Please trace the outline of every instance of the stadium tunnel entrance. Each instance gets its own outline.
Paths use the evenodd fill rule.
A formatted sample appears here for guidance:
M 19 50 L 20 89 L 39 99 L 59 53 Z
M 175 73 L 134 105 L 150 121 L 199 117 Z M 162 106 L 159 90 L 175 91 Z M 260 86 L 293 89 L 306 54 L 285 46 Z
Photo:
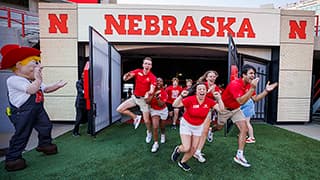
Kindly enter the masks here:
M 217 84 L 223 85 L 227 82 L 228 55 L 227 48 L 226 51 L 207 48 L 196 46 L 164 46 L 160 47 L 146 47 L 122 50 L 119 51 L 122 57 L 122 67 L 123 73 L 127 72 L 136 68 L 142 68 L 142 61 L 144 57 L 148 56 L 152 57 L 153 61 L 153 66 L 151 71 L 158 77 L 162 77 L 165 84 L 170 85 L 172 77 L 178 77 L 180 81 L 179 84 L 183 86 L 185 85 L 185 79 L 191 79 L 195 81 L 208 70 L 215 70 L 220 74 L 217 80 Z M 120 45 L 119 49 L 122 47 Z
M 142 68 L 142 64 L 144 57 L 148 56 L 152 57 L 153 63 L 151 71 L 158 77 L 162 77 L 167 85 L 171 85 L 171 80 L 174 76 L 179 78 L 179 84 L 184 87 L 186 79 L 191 79 L 195 82 L 202 75 L 208 70 L 214 70 L 218 72 L 219 76 L 216 81 L 216 84 L 220 86 L 224 89 L 228 83 L 228 49 L 226 45 L 205 45 L 165 44 L 161 44 L 157 45 L 153 44 L 119 44 L 114 43 L 112 44 L 121 55 L 121 77 L 125 73 L 138 68 Z M 239 57 L 241 64 L 251 63 L 250 64 L 257 68 L 257 75 L 260 76 L 261 81 L 257 90 L 258 93 L 263 89 L 269 76 L 269 67 L 270 61 L 257 56 L 240 53 Z M 267 111 L 264 100 L 257 103 L 256 110 L 256 115 L 253 119 L 266 120 L 266 113 Z M 127 98 L 129 88 L 134 89 L 134 79 L 125 82 L 121 80 L 121 99 L 123 100 Z M 79 44 L 79 54 L 85 54 L 87 44 Z M 259 49 L 267 54 L 271 54 L 271 51 L 265 50 L 269 48 L 263 48 L 259 47 L 252 51 L 253 52 Z M 82 71 L 84 64 L 83 58 L 80 58 L 79 65 L 79 72 Z

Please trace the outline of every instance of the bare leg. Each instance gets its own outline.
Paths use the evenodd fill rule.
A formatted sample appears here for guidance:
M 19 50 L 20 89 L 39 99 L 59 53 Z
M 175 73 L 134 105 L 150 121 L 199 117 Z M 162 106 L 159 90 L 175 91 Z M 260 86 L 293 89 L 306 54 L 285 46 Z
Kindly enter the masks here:
M 201 151 L 203 149 L 204 145 L 205 144 L 209 129 L 210 125 L 210 119 L 207 118 L 204 125 L 202 134 L 200 138 L 198 146 L 196 150 L 200 150 Z
M 153 136 L 154 142 L 158 142 L 158 134 L 159 126 L 160 116 L 152 116 L 152 120 L 153 132 Z
M 246 121 L 238 121 L 234 124 L 236 124 L 240 132 L 239 134 L 238 141 L 238 149 L 243 151 L 246 143 L 246 137 L 248 130 L 247 126 Z
M 130 119 L 135 119 L 137 115 L 133 113 L 129 110 L 128 109 L 133 107 L 137 105 L 132 101 L 132 99 L 130 98 L 128 99 L 123 102 L 118 106 L 117 111 L 118 112 L 120 113 L 128 116 L 132 118 Z
M 248 134 L 250 138 L 255 139 L 254 136 L 253 128 L 250 122 L 250 118 L 246 118 L 246 122 L 248 129 Z
M 160 120 L 161 122 L 160 121 L 161 130 L 161 134 L 165 134 L 165 129 L 166 123 L 165 125 L 165 120 Z
M 150 113 L 148 112 L 143 112 L 143 117 L 146 127 L 148 131 L 148 132 L 152 132 L 151 124 L 150 117 Z
M 173 113 L 173 123 L 175 126 L 179 115 L 179 109 L 178 108 L 174 108 Z
M 192 157 L 195 152 L 198 145 L 199 144 L 200 136 L 195 136 L 181 135 L 182 144 L 184 145 L 184 144 L 186 145 L 184 151 L 185 149 L 184 153 L 185 151 L 183 158 L 181 160 L 182 163 L 186 162 Z

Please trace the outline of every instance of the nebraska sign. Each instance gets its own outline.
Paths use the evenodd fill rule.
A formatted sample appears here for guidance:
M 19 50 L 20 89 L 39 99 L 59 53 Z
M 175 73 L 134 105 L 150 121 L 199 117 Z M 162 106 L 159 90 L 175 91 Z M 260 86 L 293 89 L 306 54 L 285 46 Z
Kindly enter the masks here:
M 279 45 L 280 27 L 280 15 L 279 10 L 273 9 L 266 10 L 262 9 L 253 10 L 251 9 L 244 11 L 244 9 L 231 11 L 230 8 L 222 9 L 213 9 L 194 7 L 194 9 L 188 9 L 178 8 L 170 9 L 166 6 L 134 6 L 122 7 L 121 5 L 111 6 L 84 6 L 78 5 L 78 33 L 79 41 L 88 41 L 88 26 L 90 25 L 102 33 L 111 42 L 146 42 L 169 43 L 178 43 L 227 44 L 227 38 L 228 34 L 232 35 L 238 44 L 259 45 Z

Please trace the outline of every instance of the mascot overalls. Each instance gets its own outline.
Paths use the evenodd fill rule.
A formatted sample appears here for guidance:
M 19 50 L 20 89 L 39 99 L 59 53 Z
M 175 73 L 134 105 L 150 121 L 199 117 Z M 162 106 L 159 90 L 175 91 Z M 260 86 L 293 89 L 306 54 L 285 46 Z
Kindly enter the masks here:
M 52 131 L 52 124 L 45 109 L 43 103 L 44 99 L 43 92 L 48 93 L 55 91 L 66 85 L 66 82 L 61 81 L 47 86 L 42 83 L 42 72 L 40 53 L 41 53 L 38 49 L 27 47 L 21 47 L 15 44 L 10 44 L 2 47 L 1 49 L 2 59 L 0 69 L 11 69 L 14 74 L 7 79 L 8 94 L 10 107 L 7 108 L 7 114 L 15 129 L 15 132 L 10 141 L 8 151 L 6 155 L 5 168 L 8 171 L 14 171 L 23 169 L 27 166 L 25 159 L 22 158 L 22 154 L 27 144 L 33 128 L 38 132 L 39 143 L 36 149 L 38 152 L 42 152 L 47 155 L 55 154 L 58 152 L 56 144 L 52 144 L 51 129 Z

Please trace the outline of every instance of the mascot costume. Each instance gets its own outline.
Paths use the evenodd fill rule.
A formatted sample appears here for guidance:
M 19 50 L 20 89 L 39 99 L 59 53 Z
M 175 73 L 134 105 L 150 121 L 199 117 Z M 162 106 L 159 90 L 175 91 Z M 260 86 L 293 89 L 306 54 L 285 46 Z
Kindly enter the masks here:
M 11 138 L 8 151 L 6 155 L 5 168 L 8 171 L 14 171 L 23 169 L 27 167 L 25 159 L 22 158 L 22 154 L 27 144 L 33 128 L 38 132 L 39 143 L 36 151 L 49 155 L 56 154 L 58 151 L 56 144 L 52 144 L 51 130 L 52 132 L 52 124 L 44 107 L 44 98 L 43 93 L 48 93 L 53 92 L 65 86 L 67 82 L 59 81 L 50 85 L 45 85 L 42 81 L 42 70 L 40 54 L 41 52 L 37 49 L 28 47 L 24 47 L 14 44 L 8 44 L 1 48 L 2 59 L 0 69 L 11 69 L 14 74 L 7 79 L 8 96 L 10 107 L 7 108 L 7 114 L 15 129 L 15 133 Z

